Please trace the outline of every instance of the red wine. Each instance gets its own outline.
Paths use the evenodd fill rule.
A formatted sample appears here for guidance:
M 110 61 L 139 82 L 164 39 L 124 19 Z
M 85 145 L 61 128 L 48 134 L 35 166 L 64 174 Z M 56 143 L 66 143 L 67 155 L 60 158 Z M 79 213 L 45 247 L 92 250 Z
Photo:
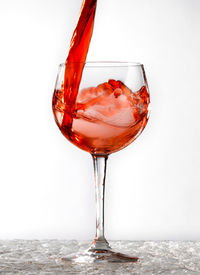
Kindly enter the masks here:
M 63 124 L 63 117 L 66 111 L 66 107 L 62 102 L 64 95 L 64 90 L 55 90 L 54 103 L 54 112 L 57 123 L 64 136 L 74 144 L 84 150 L 94 154 L 109 154 L 119 150 L 125 147 L 133 141 L 142 131 L 146 125 L 148 120 L 148 113 L 149 95 L 145 86 L 144 86 L 138 91 L 133 93 L 128 87 L 124 85 L 121 81 L 109 80 L 108 82 L 101 84 L 96 87 L 90 87 L 79 91 L 72 116 L 72 123 L 70 127 L 67 125 Z

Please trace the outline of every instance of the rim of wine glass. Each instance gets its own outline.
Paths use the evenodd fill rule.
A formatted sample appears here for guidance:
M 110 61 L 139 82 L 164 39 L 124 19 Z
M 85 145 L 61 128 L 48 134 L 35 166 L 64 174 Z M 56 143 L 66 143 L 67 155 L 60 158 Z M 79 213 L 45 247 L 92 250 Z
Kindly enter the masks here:
M 137 67 L 137 66 L 141 67 L 142 66 L 143 68 L 143 64 L 139 62 L 135 62 L 119 61 L 88 61 L 84 62 L 69 62 L 69 64 L 72 64 L 81 63 L 85 64 L 85 67 Z M 62 67 L 66 65 L 66 63 L 62 63 L 58 66 L 61 67 Z

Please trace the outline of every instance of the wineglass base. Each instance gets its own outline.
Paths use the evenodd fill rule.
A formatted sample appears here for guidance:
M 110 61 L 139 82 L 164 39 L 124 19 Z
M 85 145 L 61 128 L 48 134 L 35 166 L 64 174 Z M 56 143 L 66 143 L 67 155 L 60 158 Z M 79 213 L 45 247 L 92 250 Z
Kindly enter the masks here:
M 110 249 L 95 249 L 91 248 L 83 252 L 79 252 L 75 254 L 72 254 L 65 258 L 61 258 L 60 257 L 59 262 L 65 263 L 66 262 L 85 263 L 94 263 L 113 262 L 118 263 L 131 262 L 135 262 L 139 261 L 139 258 L 130 256 L 128 255 L 113 251 Z

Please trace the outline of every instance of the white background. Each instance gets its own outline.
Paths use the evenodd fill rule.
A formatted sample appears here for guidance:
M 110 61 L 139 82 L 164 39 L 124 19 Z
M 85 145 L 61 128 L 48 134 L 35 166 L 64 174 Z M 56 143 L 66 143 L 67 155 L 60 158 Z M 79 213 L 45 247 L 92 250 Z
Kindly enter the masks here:
M 152 109 L 150 120 L 143 134 L 131 145 L 125 149 L 112 155 L 109 159 L 106 192 L 106 235 L 108 239 L 141 239 L 145 240 L 172 239 L 200 239 L 200 125 L 199 121 L 200 87 L 199 83 L 200 62 L 200 0 L 98 0 L 95 28 L 88 59 L 93 60 L 108 60 L 139 61 L 145 64 L 151 95 Z M 68 52 L 70 39 L 76 23 L 82 0 L 0 0 L 0 88 L 1 98 L 0 117 L 1 121 L 0 166 L 0 238 L 45 238 L 92 239 L 95 232 L 95 208 L 92 163 L 91 157 L 71 144 L 62 136 L 54 122 L 51 107 L 51 101 L 58 64 L 64 62 Z

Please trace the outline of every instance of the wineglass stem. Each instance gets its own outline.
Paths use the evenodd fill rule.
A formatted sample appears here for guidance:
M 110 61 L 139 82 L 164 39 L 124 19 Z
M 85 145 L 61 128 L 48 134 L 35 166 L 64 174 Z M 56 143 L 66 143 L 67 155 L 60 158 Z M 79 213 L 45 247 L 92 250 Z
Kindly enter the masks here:
M 95 184 L 95 188 L 96 208 L 96 234 L 91 248 L 93 249 L 102 250 L 110 248 L 108 243 L 105 238 L 104 233 L 104 200 L 105 188 L 106 170 L 108 155 L 96 155 L 92 154 L 94 167 Z

